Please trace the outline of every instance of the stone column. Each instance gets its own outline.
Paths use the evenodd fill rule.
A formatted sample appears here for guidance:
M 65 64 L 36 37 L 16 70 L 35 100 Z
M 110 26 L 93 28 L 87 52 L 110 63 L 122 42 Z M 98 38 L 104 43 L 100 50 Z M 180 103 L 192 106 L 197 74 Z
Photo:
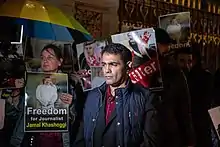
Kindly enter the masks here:
M 110 4 L 108 7 L 108 11 L 104 13 L 106 14 L 103 15 L 103 35 L 106 36 L 116 33 L 118 30 L 118 16 L 117 12 L 119 5 L 119 1 L 117 0 L 118 2 L 113 3 L 115 4 Z

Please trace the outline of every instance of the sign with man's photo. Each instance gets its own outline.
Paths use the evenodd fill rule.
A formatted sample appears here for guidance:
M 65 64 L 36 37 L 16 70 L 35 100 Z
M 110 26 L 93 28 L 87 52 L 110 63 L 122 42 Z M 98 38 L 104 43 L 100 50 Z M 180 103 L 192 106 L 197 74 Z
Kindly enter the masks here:
M 64 93 L 68 93 L 68 78 L 67 74 L 61 74 L 57 73 L 53 74 L 41 73 L 28 72 L 28 77 L 26 87 L 25 111 L 25 122 L 24 124 L 25 132 L 61 132 L 68 131 L 68 123 L 69 117 L 68 104 L 63 103 L 63 102 L 60 98 L 60 96 Z
M 161 76 L 160 67 L 158 59 L 157 45 L 156 44 L 155 32 L 153 28 L 147 28 L 149 29 L 144 29 L 133 31 L 123 33 L 114 35 L 111 36 L 113 44 L 114 43 L 118 43 L 122 44 L 128 48 L 133 54 L 133 68 L 129 71 L 129 75 L 133 83 L 138 83 L 146 87 L 153 89 L 159 89 L 163 88 L 163 84 Z
M 170 49 L 177 49 L 181 48 L 190 47 L 190 44 L 189 39 L 191 31 L 190 28 L 190 12 L 178 12 L 180 13 L 175 13 L 159 16 L 159 27 L 167 31 L 167 32 L 170 36 L 172 41 L 171 44 Z
M 99 68 L 101 65 L 101 52 L 103 48 L 107 45 L 107 42 L 105 40 L 101 41 L 92 40 L 94 41 L 90 41 L 82 43 L 77 45 L 77 51 L 79 66 L 80 69 L 77 74 L 80 75 L 81 79 L 82 86 L 84 90 L 84 91 L 89 90 L 95 88 L 92 83 L 92 73 L 91 68 Z M 97 83 L 96 84 L 97 86 Z

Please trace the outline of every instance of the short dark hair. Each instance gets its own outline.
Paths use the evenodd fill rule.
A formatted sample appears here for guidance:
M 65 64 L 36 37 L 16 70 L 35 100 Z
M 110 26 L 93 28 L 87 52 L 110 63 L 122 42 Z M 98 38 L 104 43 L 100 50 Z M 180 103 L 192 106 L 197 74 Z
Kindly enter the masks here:
M 128 48 L 121 44 L 117 43 L 111 43 L 107 45 L 106 45 L 104 49 L 102 50 L 101 55 L 103 55 L 105 53 L 113 54 L 118 55 L 120 55 L 121 58 L 125 64 L 130 61 L 131 63 L 132 59 L 132 54 L 130 50 Z
M 183 54 L 187 55 L 191 55 L 192 54 L 192 50 L 191 47 L 182 47 L 184 48 L 180 48 L 174 52 L 174 59 L 177 60 L 179 56 L 179 55 Z
M 169 35 L 164 29 L 160 28 L 154 28 L 155 32 L 156 42 L 161 44 L 165 44 L 166 45 L 171 43 L 171 39 Z
M 49 76 L 45 76 L 43 79 L 43 84 L 44 84 L 46 79 L 51 79 L 51 77 Z
M 184 48 L 179 48 L 176 52 L 176 53 L 181 54 L 192 54 L 193 52 L 192 53 L 192 48 L 190 47 L 182 47 Z
M 54 51 L 56 58 L 59 60 L 64 57 L 62 57 L 62 53 L 61 49 L 57 46 L 53 44 L 49 44 L 45 46 L 44 47 L 41 51 L 41 55 L 42 53 L 42 52 L 49 49 L 50 48 Z

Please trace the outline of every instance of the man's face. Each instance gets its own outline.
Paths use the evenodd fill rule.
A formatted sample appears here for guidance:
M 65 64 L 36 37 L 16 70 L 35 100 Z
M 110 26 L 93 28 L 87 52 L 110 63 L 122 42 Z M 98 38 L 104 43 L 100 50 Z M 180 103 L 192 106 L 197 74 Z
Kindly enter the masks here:
M 132 34 L 128 33 L 127 35 L 129 40 L 132 41 L 134 41 Z
M 86 45 L 85 48 L 86 53 L 87 51 L 88 56 L 93 56 L 94 54 L 94 46 L 95 48 L 94 44 L 89 44 L 91 45 Z
M 44 81 L 44 84 L 47 85 L 52 85 L 53 83 L 51 79 L 50 78 L 46 78 Z
M 186 69 L 190 70 L 192 67 L 192 55 L 188 54 L 179 54 L 177 58 L 177 62 L 180 68 L 185 69 Z
M 56 57 L 55 53 L 54 53 L 53 49 L 49 49 L 51 48 L 44 50 L 41 55 L 41 67 L 44 72 L 56 72 L 58 69 L 60 65 L 61 67 L 61 61 L 59 61 Z
M 169 50 L 169 44 L 165 44 L 157 43 L 158 49 L 160 54 L 163 55 L 163 54 L 168 52 Z
M 102 56 L 102 63 L 103 67 L 102 68 L 105 80 L 106 80 L 106 83 L 114 87 L 120 86 L 120 84 L 122 84 L 126 78 L 126 69 L 125 65 L 120 56 L 120 55 L 116 54 L 118 55 L 113 54 L 105 53 Z
M 144 31 L 144 36 L 146 37 L 150 36 L 150 33 L 146 31 L 145 33 Z
M 175 25 L 179 24 L 177 20 L 175 19 L 173 19 L 171 24 L 174 25 Z

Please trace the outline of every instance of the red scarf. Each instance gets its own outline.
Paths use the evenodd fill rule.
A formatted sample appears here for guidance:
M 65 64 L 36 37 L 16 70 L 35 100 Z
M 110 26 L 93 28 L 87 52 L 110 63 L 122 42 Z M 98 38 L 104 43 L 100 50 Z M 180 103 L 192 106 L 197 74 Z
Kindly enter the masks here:
M 88 57 L 88 64 L 91 66 L 99 66 L 99 62 L 97 60 L 95 56 L 92 56 Z

